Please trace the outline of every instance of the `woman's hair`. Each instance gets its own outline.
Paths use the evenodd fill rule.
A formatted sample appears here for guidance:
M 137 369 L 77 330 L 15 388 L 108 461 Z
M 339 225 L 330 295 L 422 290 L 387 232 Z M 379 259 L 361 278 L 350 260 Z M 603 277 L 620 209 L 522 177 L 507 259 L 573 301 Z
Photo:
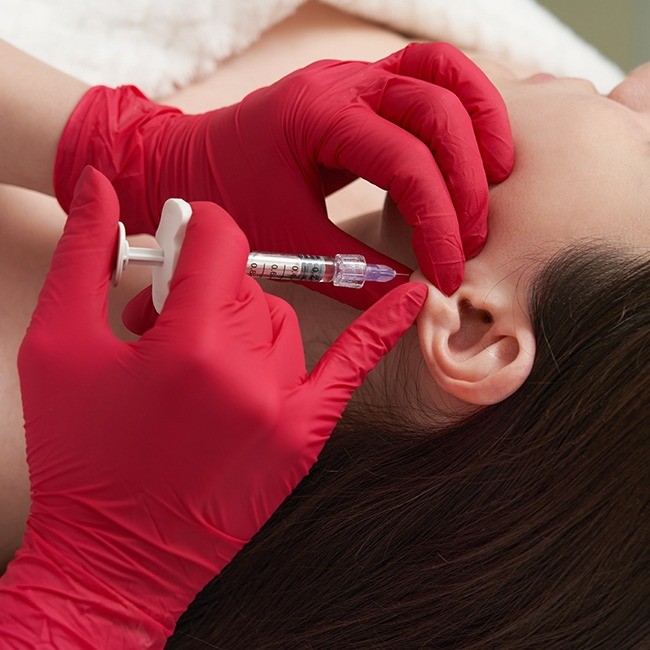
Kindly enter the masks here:
M 648 505 L 648 354 L 650 267 L 647 259 L 631 259 L 598 245 L 581 250 L 572 248 L 553 259 L 533 283 L 529 301 L 538 348 L 533 371 L 524 386 L 512 396 L 440 431 L 408 430 L 398 421 L 369 424 L 368 414 L 346 414 L 312 470 L 248 546 L 197 597 L 168 643 L 168 648 L 273 649 L 412 649 L 649 648 Z

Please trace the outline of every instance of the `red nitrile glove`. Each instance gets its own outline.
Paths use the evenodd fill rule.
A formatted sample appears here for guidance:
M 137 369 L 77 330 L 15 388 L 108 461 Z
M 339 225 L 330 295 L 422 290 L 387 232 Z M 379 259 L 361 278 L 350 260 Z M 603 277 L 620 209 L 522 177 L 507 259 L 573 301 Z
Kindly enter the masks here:
M 356 387 L 413 322 L 427 293 L 425 284 L 399 286 L 355 321 L 325 354 L 311 374 L 307 376 L 297 318 L 287 303 L 266 293 L 244 272 L 249 248 L 243 233 L 225 211 L 211 203 L 195 203 L 167 301 L 155 325 L 136 342 L 121 342 L 111 332 L 107 317 L 107 297 L 116 249 L 119 204 L 108 180 L 90 167 L 80 177 L 69 216 L 18 358 L 24 411 L 32 504 L 22 548 L 0 581 L 0 636 L 3 648 L 162 648 L 176 621 L 198 591 L 230 561 L 309 471 Z
M 385 263 L 406 274 L 410 269 L 378 253 L 343 232 L 327 219 L 325 195 L 359 176 L 387 190 L 405 219 L 413 228 L 413 246 L 423 274 L 447 294 L 456 290 L 463 278 L 464 260 L 478 253 L 486 240 L 488 182 L 502 182 L 511 171 L 514 157 L 510 127 L 503 99 L 481 70 L 454 47 L 444 43 L 415 43 L 376 63 L 335 61 L 319 61 L 251 94 L 235 105 L 193 117 L 150 101 L 134 87 L 92 88 L 76 107 L 60 141 L 54 177 L 56 196 L 67 211 L 75 180 L 85 164 L 93 164 L 110 178 L 118 192 L 127 233 L 155 231 L 165 199 L 212 200 L 225 208 L 243 229 L 253 250 L 326 255 L 360 252 L 372 263 Z M 388 284 L 368 283 L 360 291 L 343 291 L 325 283 L 307 285 L 358 308 L 366 307 L 405 277 Z

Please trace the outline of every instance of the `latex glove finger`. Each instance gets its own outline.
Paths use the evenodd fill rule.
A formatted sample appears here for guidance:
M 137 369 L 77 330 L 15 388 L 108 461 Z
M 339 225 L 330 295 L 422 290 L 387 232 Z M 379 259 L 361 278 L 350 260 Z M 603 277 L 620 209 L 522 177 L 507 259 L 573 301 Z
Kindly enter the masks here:
M 112 269 L 117 251 L 119 208 L 118 200 L 114 190 L 107 178 L 90 166 L 85 166 L 75 187 L 68 218 L 61 238 L 57 246 L 29 328 L 39 325 L 59 335 L 76 336 L 101 329 L 110 334 L 107 312 L 107 300 Z
M 465 261 L 458 220 L 450 195 L 439 168 L 427 145 L 397 125 L 386 120 L 361 104 L 343 112 L 336 126 L 323 143 L 319 156 L 322 163 L 328 166 L 347 169 L 381 188 L 386 189 L 408 223 L 414 228 L 413 237 L 414 250 L 420 267 L 426 277 L 445 293 L 449 295 L 457 289 L 463 278 Z
M 157 320 L 158 314 L 153 304 L 152 295 L 152 286 L 149 285 L 126 304 L 122 313 L 122 321 L 125 327 L 133 333 L 140 336 L 153 327 Z
M 457 96 L 447 89 L 410 78 L 395 77 L 388 80 L 381 93 L 377 109 L 378 114 L 409 131 L 429 147 L 441 171 L 455 209 L 466 259 L 473 257 L 483 248 L 487 234 L 488 184 L 472 122 Z M 444 225 L 436 224 L 441 236 L 445 234 Z
M 377 62 L 378 66 L 398 74 L 413 77 L 442 86 L 453 92 L 460 100 L 471 117 L 476 137 L 489 182 L 496 183 L 505 180 L 511 172 L 514 162 L 514 150 L 511 131 L 506 106 L 499 93 L 480 68 L 461 52 L 448 43 L 413 43 L 401 50 Z
M 384 355 L 392 349 L 402 335 L 412 325 L 420 311 L 427 295 L 427 284 L 412 282 L 397 288 L 386 295 L 355 320 L 336 340 L 323 356 L 313 370 L 308 380 L 321 399 L 327 402 L 329 408 L 322 407 L 324 429 L 328 429 L 341 415 L 353 392 L 363 381 L 368 372 L 376 366 Z

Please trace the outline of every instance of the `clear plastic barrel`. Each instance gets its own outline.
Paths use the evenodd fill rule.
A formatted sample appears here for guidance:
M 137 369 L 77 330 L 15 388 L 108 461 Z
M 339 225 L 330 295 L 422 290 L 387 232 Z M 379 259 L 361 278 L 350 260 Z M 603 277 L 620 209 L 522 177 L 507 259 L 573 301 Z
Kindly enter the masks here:
M 252 277 L 279 280 L 295 280 L 319 282 L 331 282 L 335 274 L 335 260 L 329 257 L 303 254 L 282 254 L 263 252 L 251 252 L 248 258 L 246 273 Z

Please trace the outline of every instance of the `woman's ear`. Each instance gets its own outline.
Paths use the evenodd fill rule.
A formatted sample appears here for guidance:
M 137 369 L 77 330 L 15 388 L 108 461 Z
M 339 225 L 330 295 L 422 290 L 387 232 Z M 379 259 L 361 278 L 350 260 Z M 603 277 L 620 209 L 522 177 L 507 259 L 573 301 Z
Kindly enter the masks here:
M 529 317 L 519 304 L 515 296 L 516 288 L 508 283 L 500 283 L 486 291 L 483 283 L 464 283 L 456 293 L 448 297 L 430 285 L 428 296 L 418 318 L 418 332 L 423 356 L 429 372 L 441 390 L 470 404 L 487 405 L 501 401 L 516 391 L 531 373 L 535 354 L 535 339 Z

